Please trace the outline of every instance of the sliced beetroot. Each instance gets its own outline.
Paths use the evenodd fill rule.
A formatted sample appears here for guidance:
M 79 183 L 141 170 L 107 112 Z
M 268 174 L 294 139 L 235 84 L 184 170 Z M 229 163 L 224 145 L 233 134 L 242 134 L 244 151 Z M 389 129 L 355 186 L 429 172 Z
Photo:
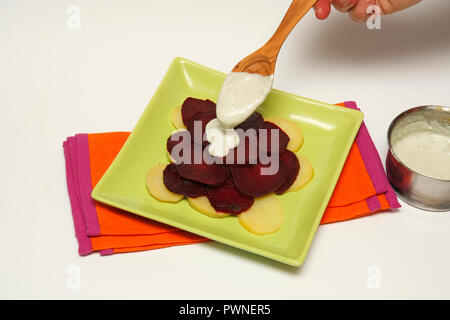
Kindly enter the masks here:
M 270 175 L 261 173 L 261 169 L 270 167 L 270 164 L 264 164 L 258 163 L 258 164 L 242 166 L 234 166 L 230 168 L 235 187 L 244 194 L 256 198 L 275 191 L 282 185 L 285 180 L 286 173 L 283 166 L 279 165 L 274 168 L 275 174 Z
M 279 162 L 285 172 L 285 179 L 283 183 L 275 191 L 276 194 L 281 194 L 285 192 L 292 185 L 296 179 L 300 169 L 300 165 L 297 156 L 293 152 L 289 150 L 285 150 L 284 152 L 280 154 L 279 158 Z
M 175 193 L 180 194 L 193 198 L 207 195 L 206 186 L 200 183 L 182 178 L 177 171 L 175 163 L 170 163 L 172 164 L 167 165 L 163 172 L 163 178 L 164 184 L 168 190 Z
M 275 124 L 269 121 L 265 121 L 259 130 L 259 142 L 260 150 L 265 153 L 269 154 L 272 152 L 272 148 L 271 144 L 273 130 L 278 130 L 278 147 L 275 147 L 275 151 L 281 154 L 285 150 L 290 139 L 288 135 L 280 128 Z M 262 134 L 262 130 L 265 130 L 266 136 Z
M 166 142 L 166 148 L 169 154 L 171 154 L 172 151 L 174 146 L 178 144 L 180 141 L 177 140 L 179 139 L 171 139 L 176 136 L 174 134 L 170 136 L 169 136 Z
M 200 112 L 194 115 L 189 121 L 186 126 L 188 130 L 191 135 L 191 139 L 196 143 L 203 142 L 201 143 L 204 147 L 205 146 L 210 143 L 207 142 L 209 141 L 203 140 L 203 137 L 205 132 L 205 128 L 208 123 L 216 117 L 215 109 L 213 112 L 209 111 L 204 112 Z M 195 135 L 195 126 L 198 122 L 197 126 L 201 127 L 201 131 L 198 138 Z
M 174 133 L 167 139 L 166 146 L 167 150 L 175 164 L 179 165 L 184 163 L 188 165 L 195 163 L 201 165 L 213 164 L 220 165 L 224 164 L 224 159 L 212 156 L 211 156 L 207 150 L 208 146 L 204 147 L 204 146 L 194 144 L 190 137 L 189 131 L 180 131 Z M 188 151 L 186 155 L 184 155 L 184 151 Z
M 257 112 L 254 112 L 243 122 L 234 128 L 237 129 L 241 129 L 245 131 L 249 129 L 254 129 L 256 130 L 262 127 L 264 120 L 261 114 Z
M 190 148 L 192 151 L 192 142 L 190 138 L 190 134 L 186 131 L 178 131 L 169 136 L 166 142 L 166 148 L 168 152 L 176 163 L 180 163 L 183 156 L 183 149 L 186 148 Z M 180 151 L 178 152 L 174 152 L 174 154 L 172 154 L 173 148 L 180 143 Z
M 216 104 L 210 100 L 206 99 L 206 100 L 197 99 L 197 98 L 188 97 L 182 104 L 181 112 L 183 123 L 187 126 L 192 117 L 198 113 L 203 112 L 215 112 L 216 108 Z
M 166 142 L 166 147 L 169 154 L 172 152 L 174 146 L 180 143 L 184 142 L 184 139 L 187 138 L 186 132 L 182 131 L 178 131 L 169 136 Z M 189 136 L 189 140 L 190 142 L 190 138 Z
M 207 188 L 207 196 L 212 206 L 216 211 L 233 214 L 238 214 L 243 212 L 249 209 L 254 203 L 254 199 L 241 193 L 234 185 L 232 179 L 228 179 L 226 183 L 219 187 L 215 188 L 211 187 Z
M 219 164 L 214 163 L 208 164 L 202 162 L 201 164 L 197 164 L 193 163 L 189 164 L 183 163 L 176 166 L 177 171 L 183 178 L 206 184 L 210 186 L 220 186 L 228 179 L 229 175 L 229 170 L 226 166 Z
M 244 133 L 242 132 L 238 132 L 240 139 L 238 146 L 232 149 L 229 153 L 225 159 L 225 163 L 232 165 L 239 165 L 256 164 L 258 160 L 258 135 L 256 130 L 248 130 Z

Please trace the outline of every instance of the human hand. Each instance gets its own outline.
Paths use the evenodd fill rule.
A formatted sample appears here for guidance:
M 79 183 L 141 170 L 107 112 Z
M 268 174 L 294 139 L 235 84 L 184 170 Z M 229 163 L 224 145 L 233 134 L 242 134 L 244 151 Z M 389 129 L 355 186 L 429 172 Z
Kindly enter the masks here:
M 348 12 L 352 20 L 359 22 L 365 22 L 371 14 L 367 12 L 367 8 L 372 5 L 377 5 L 381 10 L 381 14 L 390 14 L 405 9 L 414 5 L 422 0 L 318 0 L 314 7 L 315 9 L 316 17 L 321 20 L 326 19 L 330 13 L 331 7 L 331 3 L 339 12 Z

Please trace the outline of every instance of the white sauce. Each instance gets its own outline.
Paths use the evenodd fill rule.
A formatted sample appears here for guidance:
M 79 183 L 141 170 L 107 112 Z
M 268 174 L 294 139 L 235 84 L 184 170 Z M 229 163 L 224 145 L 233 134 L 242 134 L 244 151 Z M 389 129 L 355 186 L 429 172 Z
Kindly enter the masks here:
M 450 180 L 450 135 L 445 133 L 428 130 L 421 130 L 423 131 L 411 132 L 398 139 L 393 146 L 393 151 L 404 164 L 411 169 L 421 174 L 432 178 Z
M 231 149 L 235 148 L 239 143 L 239 137 L 237 133 L 234 129 L 225 129 L 217 118 L 210 121 L 206 126 L 205 130 L 206 134 L 206 138 L 210 143 L 208 151 L 212 156 L 221 157 L 225 157 Z
M 243 72 L 230 72 L 224 82 L 218 97 L 216 113 L 219 120 L 225 128 L 233 128 L 247 119 L 265 99 L 268 94 L 271 90 L 273 81 L 273 75 L 267 76 Z
M 233 128 L 246 120 L 266 98 L 272 88 L 273 80 L 273 75 L 265 76 L 257 74 L 242 72 L 232 72 L 227 75 L 218 97 L 216 110 L 217 118 L 211 121 L 206 127 L 206 134 L 207 140 L 213 145 L 208 149 L 211 155 L 220 157 L 228 155 L 226 154 L 239 143 L 239 138 L 232 128 Z

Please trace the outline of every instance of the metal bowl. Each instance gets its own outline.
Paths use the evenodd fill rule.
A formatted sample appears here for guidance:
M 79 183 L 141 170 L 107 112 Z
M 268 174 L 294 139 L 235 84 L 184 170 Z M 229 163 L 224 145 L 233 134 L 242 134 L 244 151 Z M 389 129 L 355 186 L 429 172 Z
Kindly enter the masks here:
M 450 108 L 439 106 L 421 106 L 404 111 L 393 120 L 389 127 L 387 136 L 389 149 L 386 161 L 386 169 L 388 178 L 390 182 L 397 194 L 401 199 L 415 207 L 430 211 L 450 211 L 450 180 L 433 178 L 424 175 L 406 166 L 398 157 L 393 150 L 393 145 L 399 137 L 401 132 L 405 132 L 407 125 L 409 130 L 414 130 L 414 126 L 420 129 L 420 121 L 427 123 L 434 122 L 438 123 L 446 128 L 450 128 Z

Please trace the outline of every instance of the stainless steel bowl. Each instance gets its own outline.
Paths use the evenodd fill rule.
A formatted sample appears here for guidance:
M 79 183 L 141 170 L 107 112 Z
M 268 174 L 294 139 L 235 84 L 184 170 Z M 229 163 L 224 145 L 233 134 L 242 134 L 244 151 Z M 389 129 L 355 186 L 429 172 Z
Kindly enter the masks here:
M 386 168 L 388 179 L 399 197 L 406 202 L 418 208 L 430 211 L 450 211 L 450 180 L 432 178 L 417 172 L 406 166 L 398 157 L 393 150 L 393 145 L 398 137 L 401 130 L 408 126 L 410 127 L 419 121 L 436 121 L 441 125 L 450 128 L 450 108 L 439 106 L 422 106 L 407 110 L 396 117 L 389 126 L 387 137 L 388 141 L 389 149 L 386 161 Z

